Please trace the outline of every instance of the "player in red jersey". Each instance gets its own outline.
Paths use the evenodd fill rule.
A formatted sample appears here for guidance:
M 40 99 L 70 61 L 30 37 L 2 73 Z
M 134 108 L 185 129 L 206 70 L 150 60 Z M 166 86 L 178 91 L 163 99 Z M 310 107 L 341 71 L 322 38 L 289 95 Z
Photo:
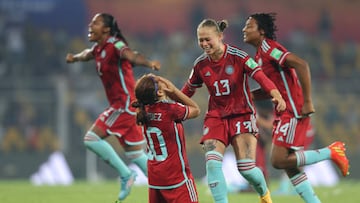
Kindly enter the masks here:
M 133 75 L 132 64 L 145 66 L 157 71 L 160 67 L 160 61 L 149 61 L 143 56 L 129 48 L 127 42 L 118 27 L 116 21 L 112 15 L 104 13 L 100 13 L 95 15 L 89 25 L 88 41 L 96 43 L 92 47 L 77 54 L 67 54 L 66 61 L 70 63 L 81 61 L 95 60 L 96 64 L 96 70 L 103 84 L 109 104 L 109 106 L 99 116 L 95 122 L 87 132 L 84 138 L 84 143 L 87 148 L 95 153 L 118 172 L 121 178 L 121 188 L 118 199 L 123 201 L 129 193 L 136 176 L 135 172 L 131 171 L 128 167 L 118 155 L 108 142 L 104 140 L 107 136 L 114 135 L 125 150 L 125 155 L 138 166 L 147 175 L 147 157 L 143 149 L 145 141 L 140 129 L 136 124 L 136 116 L 135 109 L 130 105 L 135 96 L 134 95 L 135 80 Z
M 198 197 L 194 179 L 190 170 L 189 164 L 186 151 L 184 131 L 182 121 L 197 117 L 200 112 L 199 106 L 192 100 L 175 87 L 170 81 L 162 77 L 156 76 L 151 74 L 147 74 L 140 78 L 136 84 L 135 91 L 137 101 L 132 104 L 138 108 L 137 119 L 137 123 L 143 127 L 143 132 L 147 140 L 148 152 L 148 171 L 149 193 L 149 203 L 164 203 L 168 202 L 177 203 L 193 203 L 198 202 Z
M 270 192 L 267 187 L 262 171 L 256 166 L 255 161 L 257 140 L 256 137 L 257 129 L 255 115 L 255 109 L 251 98 L 248 81 L 248 77 L 252 77 L 273 97 L 273 101 L 278 105 L 276 107 L 279 112 L 285 109 L 285 103 L 275 86 L 264 74 L 256 62 L 246 53 L 240 49 L 223 42 L 223 31 L 228 25 L 226 21 L 217 22 L 212 19 L 205 19 L 199 25 L 197 29 L 198 44 L 205 52 L 195 60 L 193 69 L 188 80 L 181 90 L 190 97 L 195 93 L 195 90 L 205 84 L 209 93 L 209 99 L 208 110 L 206 114 L 204 122 L 203 135 L 201 142 L 205 151 L 206 161 L 206 172 L 208 184 L 215 202 L 219 202 L 223 203 L 228 202 L 226 184 L 222 168 L 222 161 L 226 147 L 232 144 L 237 162 L 238 172 L 253 186 L 261 198 L 261 202 L 271 202 Z
M 277 29 L 274 23 L 276 14 L 272 13 L 261 13 L 250 15 L 243 29 L 243 41 L 257 48 L 255 59 L 267 76 L 276 84 L 287 104 L 285 112 L 276 112 L 273 133 L 273 145 L 271 155 L 271 161 L 274 168 L 285 170 L 295 188 L 297 193 L 308 203 L 320 202 L 313 190 L 305 174 L 300 167 L 318 162 L 323 160 L 330 159 L 338 166 L 343 176 L 348 175 L 349 163 L 345 153 L 345 146 L 343 142 L 337 141 L 325 148 L 314 150 L 304 150 L 306 138 L 306 132 L 310 123 L 309 115 L 315 112 L 311 97 L 311 77 L 308 63 L 289 51 L 276 41 L 275 32 Z M 260 89 L 253 92 L 254 99 L 260 99 L 268 96 Z

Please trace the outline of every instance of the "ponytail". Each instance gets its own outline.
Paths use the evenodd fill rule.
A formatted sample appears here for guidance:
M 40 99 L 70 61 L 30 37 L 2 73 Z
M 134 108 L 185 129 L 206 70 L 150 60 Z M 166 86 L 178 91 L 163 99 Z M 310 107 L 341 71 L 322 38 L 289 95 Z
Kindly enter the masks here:
M 148 117 L 147 113 L 145 109 L 145 105 L 144 104 L 137 101 L 136 101 L 132 103 L 132 106 L 138 109 L 136 117 L 136 123 L 139 125 L 144 125 L 148 123 Z
M 106 13 L 102 13 L 100 14 L 103 18 L 104 24 L 105 27 L 109 27 L 110 29 L 110 35 L 120 39 L 121 40 L 126 44 L 128 45 L 127 40 L 126 40 L 118 26 L 116 19 L 111 15 Z
M 148 115 L 146 111 L 146 105 L 151 105 L 158 101 L 158 94 L 157 96 L 158 88 L 158 84 L 156 80 L 155 82 L 154 76 L 151 74 L 147 74 L 143 76 L 137 81 L 135 88 L 135 94 L 137 101 L 133 102 L 132 106 L 138 109 L 137 114 L 137 124 L 142 125 L 144 125 L 148 123 L 149 119 Z

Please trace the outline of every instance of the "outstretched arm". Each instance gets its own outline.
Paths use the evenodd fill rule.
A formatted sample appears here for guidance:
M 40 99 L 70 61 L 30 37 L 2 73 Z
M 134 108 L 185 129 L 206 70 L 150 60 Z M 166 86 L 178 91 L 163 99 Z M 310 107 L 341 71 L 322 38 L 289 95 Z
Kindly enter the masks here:
M 147 60 L 145 56 L 141 54 L 136 51 L 132 51 L 130 48 L 126 49 L 122 52 L 122 57 L 130 61 L 132 64 L 144 66 L 148 67 L 154 70 L 159 70 L 161 66 L 160 62 L 156 60 Z
M 66 62 L 69 63 L 73 63 L 79 61 L 88 61 L 94 58 L 94 56 L 92 54 L 91 49 L 86 49 L 81 52 L 76 54 L 68 53 L 66 57 Z

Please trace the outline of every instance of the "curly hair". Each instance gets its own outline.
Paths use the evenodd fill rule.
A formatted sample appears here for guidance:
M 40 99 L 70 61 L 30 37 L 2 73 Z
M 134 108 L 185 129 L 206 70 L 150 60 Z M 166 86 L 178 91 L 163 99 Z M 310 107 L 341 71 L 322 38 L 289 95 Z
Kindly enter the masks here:
M 261 30 L 265 31 L 264 32 L 265 37 L 274 40 L 276 40 L 276 37 L 275 32 L 277 31 L 277 27 L 275 24 L 276 17 L 276 13 L 257 13 L 249 16 L 249 18 L 252 18 L 256 20 L 258 25 L 258 29 Z

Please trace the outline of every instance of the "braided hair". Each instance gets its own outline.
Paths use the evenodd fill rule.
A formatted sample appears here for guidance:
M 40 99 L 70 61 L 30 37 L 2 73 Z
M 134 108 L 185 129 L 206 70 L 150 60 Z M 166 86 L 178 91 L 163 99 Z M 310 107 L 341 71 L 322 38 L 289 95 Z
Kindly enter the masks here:
M 104 25 L 105 27 L 109 27 L 110 29 L 110 35 L 116 37 L 120 39 L 126 44 L 128 45 L 127 41 L 121 32 L 114 17 L 111 15 L 107 13 L 101 13 L 100 15 L 103 19 Z
M 153 75 L 151 74 L 147 74 L 143 76 L 137 81 L 135 88 L 135 95 L 137 100 L 136 101 L 132 103 L 132 106 L 139 109 L 138 110 L 136 120 L 137 120 L 137 124 L 142 125 L 148 124 L 149 118 L 146 111 L 145 106 L 148 105 L 154 104 L 158 99 L 157 90 L 158 92 L 158 84 L 155 80 Z
M 274 22 L 275 22 L 276 18 L 276 13 L 257 13 L 249 16 L 249 18 L 252 18 L 256 20 L 258 25 L 258 29 L 261 30 L 265 31 L 264 32 L 265 37 L 274 40 L 276 40 L 276 37 L 275 32 L 278 30 L 277 27 Z

